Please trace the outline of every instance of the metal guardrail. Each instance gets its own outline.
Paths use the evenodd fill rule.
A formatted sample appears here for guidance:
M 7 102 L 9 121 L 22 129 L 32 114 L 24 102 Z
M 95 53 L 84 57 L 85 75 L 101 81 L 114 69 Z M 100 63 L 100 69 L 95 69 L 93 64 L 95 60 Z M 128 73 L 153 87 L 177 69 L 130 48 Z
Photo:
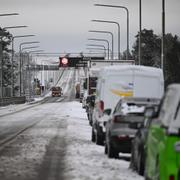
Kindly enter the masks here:
M 0 98 L 0 106 L 6 106 L 12 104 L 22 104 L 26 102 L 26 97 L 24 96 L 20 96 L 22 97 L 6 97 Z

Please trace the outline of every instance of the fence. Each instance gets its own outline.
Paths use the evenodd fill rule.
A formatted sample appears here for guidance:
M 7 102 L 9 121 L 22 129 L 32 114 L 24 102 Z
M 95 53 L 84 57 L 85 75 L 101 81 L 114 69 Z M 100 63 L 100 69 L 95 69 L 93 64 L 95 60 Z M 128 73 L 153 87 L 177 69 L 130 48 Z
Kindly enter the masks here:
M 25 103 L 26 99 L 26 97 L 24 96 L 20 96 L 22 97 L 6 97 L 0 98 L 0 106 L 4 106 L 12 104 L 20 104 Z

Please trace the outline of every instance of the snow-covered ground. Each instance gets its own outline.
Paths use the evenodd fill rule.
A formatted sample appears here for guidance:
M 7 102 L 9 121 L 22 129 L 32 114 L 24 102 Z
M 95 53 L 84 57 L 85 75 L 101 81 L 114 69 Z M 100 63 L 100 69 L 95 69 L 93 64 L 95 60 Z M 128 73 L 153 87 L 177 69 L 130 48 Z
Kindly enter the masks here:
M 0 157 L 0 178 L 4 173 L 6 178 L 2 179 L 14 180 L 14 177 L 18 177 L 20 180 L 26 177 L 34 180 L 38 180 L 38 172 L 34 170 L 41 167 L 42 163 L 46 157 L 48 147 L 51 147 L 53 152 L 61 147 L 54 147 L 57 143 L 56 141 L 52 148 L 51 144 L 53 138 L 57 136 L 60 141 L 64 137 L 66 144 L 65 153 L 63 160 L 65 163 L 63 170 L 63 179 L 72 180 L 140 180 L 144 179 L 129 168 L 129 162 L 121 159 L 109 159 L 104 153 L 104 149 L 102 146 L 98 146 L 91 142 L 90 138 L 91 136 L 91 127 L 89 126 L 85 111 L 80 103 L 76 101 L 71 102 L 53 103 L 36 106 L 21 113 L 12 117 L 17 118 L 19 115 L 19 118 L 27 117 L 27 111 L 32 117 L 30 118 L 39 118 L 43 119 L 36 127 L 26 132 L 17 138 L 17 142 L 12 147 L 17 154 L 13 156 L 10 151 L 11 156 L 6 155 Z M 55 156 L 54 160 L 59 161 L 58 156 Z M 61 127 L 63 123 L 63 127 L 57 128 L 60 124 Z M 1 107 L 1 112 L 3 115 L 3 110 Z M 9 146 L 8 150 L 10 150 Z
M 67 143 L 68 145 L 66 156 L 67 160 L 67 165 L 68 169 L 66 173 L 67 179 L 86 180 L 136 180 L 140 180 L 144 178 L 138 175 L 129 168 L 129 162 L 124 160 L 114 159 L 109 159 L 104 153 L 104 147 L 96 145 L 90 141 L 91 133 L 91 128 L 88 124 L 88 121 L 85 113 L 81 106 L 78 102 L 70 102 L 65 104 L 65 109 L 64 113 L 67 115 L 68 127 L 67 131 L 68 131 Z
M 53 179 L 51 180 L 57 179 L 52 173 L 54 172 L 53 168 L 57 170 L 60 174 L 60 179 L 75 180 L 140 180 L 145 179 L 129 169 L 129 161 L 121 159 L 109 159 L 104 153 L 104 147 L 96 145 L 91 142 L 91 127 L 89 125 L 85 111 L 80 103 L 76 101 L 68 102 L 60 102 L 58 101 L 54 103 L 41 104 L 37 106 L 33 104 L 10 105 L 5 107 L 0 107 L 0 123 L 2 127 L 9 124 L 13 121 L 21 122 L 30 122 L 35 120 L 40 121 L 35 127 L 30 129 L 22 134 L 10 145 L 8 147 L 5 153 L 0 156 L 0 179 L 7 180 L 16 180 L 14 179 L 23 180 L 27 179 L 36 180 L 44 180 L 44 176 L 46 175 L 46 180 Z M 66 94 L 70 88 L 70 80 L 73 75 L 71 71 L 65 73 L 65 77 L 63 83 L 60 84 L 63 86 L 63 93 Z M 45 161 L 49 165 L 48 174 L 43 169 L 42 173 L 38 172 L 37 169 L 41 169 Z M 59 163 L 62 164 L 63 172 L 59 171 L 55 166 L 59 167 Z M 44 98 L 41 97 L 34 100 L 37 102 Z M 7 116 L 2 116 L 13 112 L 14 114 Z M 34 106 L 29 109 L 28 106 Z M 46 95 L 50 97 L 50 93 Z M 129 157 L 131 155 L 124 155 Z M 20 113 L 14 113 L 18 111 Z

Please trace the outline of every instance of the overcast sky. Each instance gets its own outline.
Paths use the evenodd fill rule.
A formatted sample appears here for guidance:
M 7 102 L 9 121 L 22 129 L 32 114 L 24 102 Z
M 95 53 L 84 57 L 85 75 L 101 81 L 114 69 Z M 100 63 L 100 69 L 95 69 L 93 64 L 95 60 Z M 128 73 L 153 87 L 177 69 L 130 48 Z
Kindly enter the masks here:
M 88 30 L 104 30 L 113 32 L 115 37 L 114 44 L 116 53 L 117 51 L 117 27 L 113 24 L 99 23 L 91 22 L 92 19 L 99 19 L 119 22 L 121 29 L 121 51 L 126 50 L 126 13 L 123 9 L 119 9 L 100 7 L 96 7 L 92 4 L 97 3 L 108 4 L 125 6 L 129 9 L 130 15 L 130 49 L 135 40 L 134 37 L 137 34 L 139 26 L 138 25 L 139 21 L 138 10 L 138 0 L 0 0 L 0 14 L 5 13 L 11 13 L 16 12 L 20 14 L 19 16 L 0 17 L 0 26 L 2 27 L 18 25 L 27 25 L 29 28 L 13 29 L 9 31 L 14 35 L 36 34 L 36 37 L 16 39 L 15 42 L 16 51 L 18 51 L 19 43 L 26 41 L 32 41 L 36 40 L 40 41 L 40 48 L 48 52 L 79 52 L 86 51 L 86 44 L 90 43 L 97 44 L 103 44 L 98 42 L 89 42 L 86 38 L 103 38 L 111 40 L 109 35 L 93 33 L 89 33 Z M 162 0 L 142 0 L 142 28 L 153 29 L 156 34 L 161 34 L 161 7 Z M 176 34 L 180 37 L 180 0 L 166 0 L 166 32 L 171 32 L 173 35 Z

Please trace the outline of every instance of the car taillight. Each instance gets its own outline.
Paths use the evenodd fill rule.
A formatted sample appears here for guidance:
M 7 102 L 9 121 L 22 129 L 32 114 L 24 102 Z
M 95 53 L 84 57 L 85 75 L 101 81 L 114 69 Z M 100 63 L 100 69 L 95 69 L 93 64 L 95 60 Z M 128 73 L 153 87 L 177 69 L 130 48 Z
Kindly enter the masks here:
M 170 175 L 169 178 L 169 180 L 175 180 L 175 179 L 174 175 Z
M 103 111 L 104 111 L 104 102 L 102 101 L 99 102 L 100 110 Z
M 113 118 L 113 122 L 116 123 L 122 122 L 121 121 L 121 116 L 114 116 Z
M 130 137 L 126 135 L 122 135 L 118 136 L 118 139 L 121 140 L 126 140 L 130 139 Z

